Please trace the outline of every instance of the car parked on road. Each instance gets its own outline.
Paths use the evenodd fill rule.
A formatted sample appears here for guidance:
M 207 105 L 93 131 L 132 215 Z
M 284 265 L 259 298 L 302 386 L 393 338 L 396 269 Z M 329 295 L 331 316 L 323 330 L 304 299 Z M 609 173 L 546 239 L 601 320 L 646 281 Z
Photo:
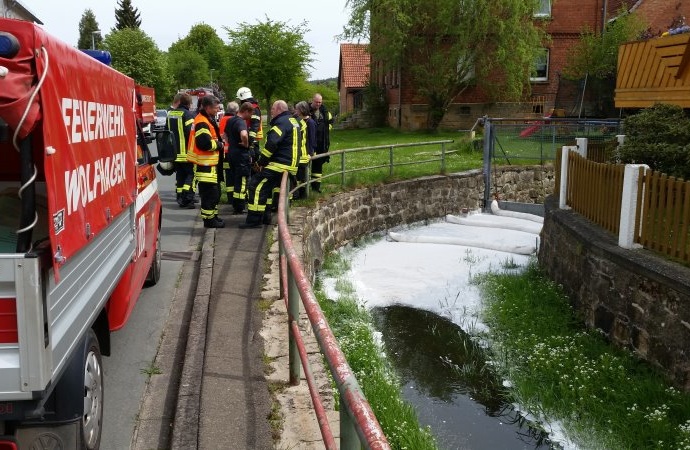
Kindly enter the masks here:
M 153 133 L 164 130 L 166 128 L 167 118 L 167 110 L 163 109 L 157 109 L 155 115 L 155 121 L 153 124 Z

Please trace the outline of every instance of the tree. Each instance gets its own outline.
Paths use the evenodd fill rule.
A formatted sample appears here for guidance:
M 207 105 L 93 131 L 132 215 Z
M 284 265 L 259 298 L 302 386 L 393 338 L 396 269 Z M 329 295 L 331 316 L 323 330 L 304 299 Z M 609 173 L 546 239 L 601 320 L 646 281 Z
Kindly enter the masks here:
M 370 39 L 369 49 L 373 67 L 386 73 L 399 70 L 417 90 L 417 94 L 428 102 L 427 127 L 432 130 L 437 128 L 453 100 L 469 87 L 475 85 L 492 96 L 494 100 L 509 101 L 521 100 L 530 91 L 529 80 L 535 59 L 545 37 L 544 32 L 533 24 L 532 16 L 540 0 L 474 0 L 470 2 L 453 0 L 430 0 L 423 2 L 411 0 L 347 0 L 351 15 L 342 35 L 343 39 Z
M 171 97 L 172 80 L 168 77 L 165 68 L 165 63 L 159 50 L 153 40 L 140 29 L 126 28 L 118 31 L 114 31 L 106 36 L 104 40 L 104 47 L 112 54 L 112 66 L 119 71 L 133 78 L 137 84 L 154 87 L 158 97 Z
M 266 21 L 253 24 L 242 23 L 236 28 L 223 27 L 228 33 L 230 41 L 228 54 L 230 75 L 240 86 L 245 85 L 251 88 L 254 95 L 259 94 L 270 105 L 274 96 L 288 96 L 296 89 L 299 81 L 305 78 L 312 61 L 310 45 L 305 42 L 303 37 L 308 31 L 305 21 L 296 27 L 279 21 L 273 21 L 266 17 Z
M 131 0 L 118 0 L 117 7 L 115 10 L 115 17 L 116 19 L 115 30 L 122 30 L 128 28 L 138 29 L 141 24 L 140 14 L 137 8 L 133 7 Z
M 185 48 L 180 48 L 168 53 L 168 67 L 177 89 L 188 88 L 193 88 L 203 86 L 208 83 L 210 73 L 207 62 L 198 52 Z
M 566 64 L 563 69 L 563 76 L 572 79 L 579 79 L 587 75 L 599 78 L 605 78 L 616 74 L 617 60 L 619 46 L 626 42 L 637 39 L 646 28 L 644 21 L 635 14 L 621 11 L 615 20 L 607 24 L 604 33 L 598 34 L 590 29 L 586 29 L 581 33 L 580 40 L 569 51 Z
M 98 23 L 92 10 L 87 8 L 82 15 L 79 24 L 79 37 L 77 45 L 77 48 L 82 49 L 91 49 L 93 44 L 96 49 L 100 48 L 103 38 L 101 33 L 94 33 L 100 30 Z
M 172 74 L 178 87 L 190 87 L 209 86 L 213 80 L 213 88 L 222 93 L 224 89 L 233 88 L 228 72 L 227 46 L 217 34 L 215 29 L 209 25 L 201 23 L 193 26 L 187 36 L 172 44 L 169 50 Z

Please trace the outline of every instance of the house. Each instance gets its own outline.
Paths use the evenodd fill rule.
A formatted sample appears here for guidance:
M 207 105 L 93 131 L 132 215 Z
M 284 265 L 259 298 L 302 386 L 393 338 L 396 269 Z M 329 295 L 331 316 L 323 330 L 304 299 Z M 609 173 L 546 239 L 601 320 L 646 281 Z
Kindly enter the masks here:
M 439 126 L 448 129 L 469 129 L 479 117 L 486 115 L 497 117 L 539 117 L 550 114 L 555 108 L 569 116 L 587 116 L 591 110 L 596 109 L 597 98 L 592 98 L 590 102 L 585 97 L 586 80 L 574 81 L 563 80 L 560 75 L 567 62 L 568 53 L 579 40 L 583 30 L 588 29 L 600 33 L 608 22 L 616 17 L 623 5 L 633 3 L 622 0 L 589 0 L 567 1 L 541 0 L 539 10 L 534 12 L 534 20 L 544 28 L 550 39 L 539 59 L 535 61 L 534 74 L 530 79 L 531 98 L 521 103 L 502 103 L 492 102 L 489 95 L 472 85 L 454 99 Z M 389 107 L 388 122 L 390 126 L 407 129 L 418 129 L 426 127 L 428 107 L 425 99 L 419 96 L 403 63 L 398 70 L 377 75 L 377 81 L 385 87 Z M 661 30 L 675 17 L 690 13 L 690 0 L 636 0 L 630 10 L 635 11 L 652 24 L 651 30 Z M 371 67 L 377 67 L 376 61 L 371 61 Z
M 19 19 L 34 22 L 40 25 L 44 23 L 38 19 L 31 11 L 18 0 L 0 0 L 0 17 Z
M 355 111 L 361 110 L 363 106 L 363 93 L 369 79 L 369 69 L 370 57 L 366 44 L 342 43 L 340 46 L 340 54 L 338 80 L 338 86 L 340 102 L 339 110 L 341 114 L 349 114 Z

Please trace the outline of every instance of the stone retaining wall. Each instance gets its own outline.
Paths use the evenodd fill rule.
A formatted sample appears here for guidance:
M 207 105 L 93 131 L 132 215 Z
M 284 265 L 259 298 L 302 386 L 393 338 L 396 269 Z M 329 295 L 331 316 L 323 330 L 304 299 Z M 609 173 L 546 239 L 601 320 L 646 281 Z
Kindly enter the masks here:
M 466 172 L 425 177 L 339 193 L 322 200 L 308 213 L 303 226 L 303 260 L 307 273 L 311 276 L 321 267 L 325 252 L 372 233 L 389 229 L 401 225 L 441 218 L 448 214 L 458 214 L 464 208 L 475 210 L 483 207 L 484 179 L 481 169 Z M 492 171 L 492 184 L 496 189 L 501 200 L 540 203 L 554 190 L 554 174 L 552 165 L 542 166 L 513 166 L 499 167 Z
M 610 340 L 621 347 L 630 349 L 644 359 L 661 368 L 678 388 L 690 391 L 690 268 L 670 262 L 648 250 L 626 250 L 618 247 L 616 237 L 571 211 L 558 209 L 558 199 L 552 196 L 545 203 L 545 219 L 539 253 L 539 263 L 552 280 L 562 285 L 569 298 L 588 326 L 603 331 Z

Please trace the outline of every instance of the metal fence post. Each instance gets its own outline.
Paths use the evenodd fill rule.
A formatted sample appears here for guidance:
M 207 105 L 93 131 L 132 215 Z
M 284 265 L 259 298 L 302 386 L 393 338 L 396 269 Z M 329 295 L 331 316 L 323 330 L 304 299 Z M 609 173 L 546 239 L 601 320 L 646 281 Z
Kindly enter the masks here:
M 352 419 L 349 414 L 346 406 L 341 398 L 341 403 L 339 412 L 340 426 L 340 450 L 361 450 L 361 444 Z
M 345 157 L 345 152 L 341 152 L 341 188 L 345 187 L 345 161 L 346 155 Z
M 393 172 L 393 166 L 394 162 L 393 157 L 393 146 L 390 146 L 389 149 L 389 176 L 391 176 L 392 178 Z
M 441 173 L 445 173 L 445 143 L 441 143 Z
M 292 334 L 291 326 L 292 320 L 299 325 L 299 313 L 300 295 L 294 275 L 288 266 L 288 322 L 289 344 L 289 381 L 290 385 L 295 386 L 299 385 L 301 373 L 300 367 L 301 363 L 297 343 L 295 338 Z
M 490 175 L 491 169 L 491 159 L 493 151 L 493 142 L 494 134 L 493 127 L 489 118 L 485 116 L 484 123 L 484 138 L 483 161 L 484 192 L 483 201 L 484 201 L 483 208 L 484 212 L 488 210 L 490 204 L 489 200 L 491 187 L 491 179 Z

